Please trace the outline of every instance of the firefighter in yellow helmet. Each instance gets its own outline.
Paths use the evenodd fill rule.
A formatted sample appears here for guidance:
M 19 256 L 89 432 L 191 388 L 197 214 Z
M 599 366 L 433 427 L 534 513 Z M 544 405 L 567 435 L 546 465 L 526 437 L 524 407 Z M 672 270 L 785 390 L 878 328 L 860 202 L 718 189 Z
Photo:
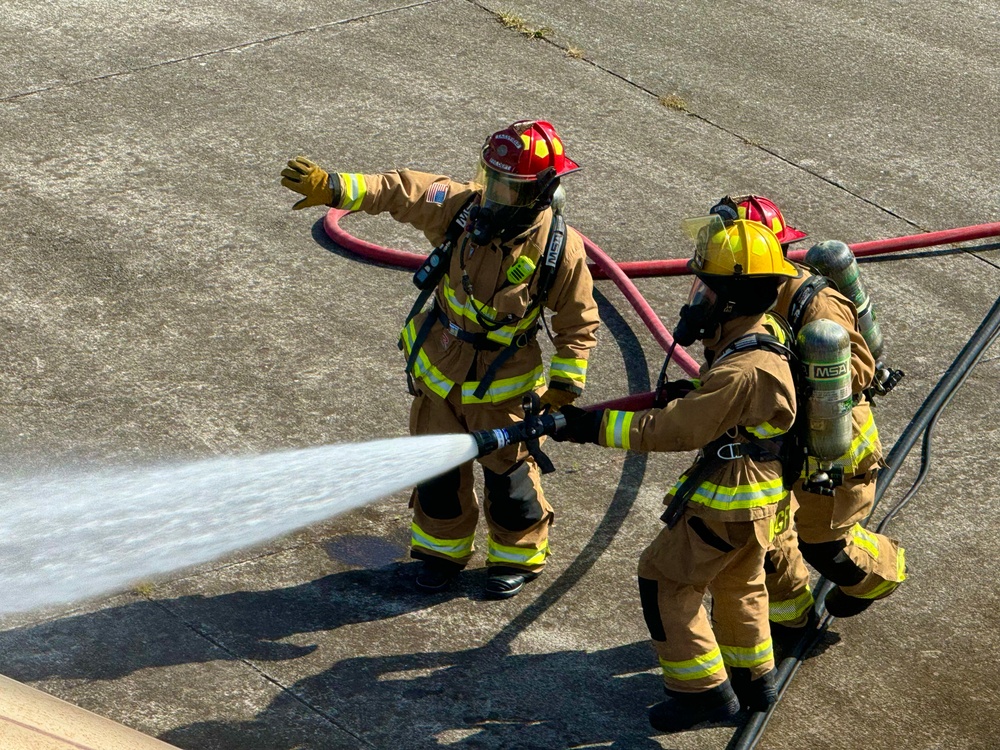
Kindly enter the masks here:
M 795 335 L 813 320 L 831 320 L 845 329 L 850 337 L 853 434 L 850 449 L 834 463 L 844 474 L 843 482 L 822 494 L 806 480 L 816 467 L 810 459 L 792 488 L 790 503 L 794 523 L 777 537 L 767 560 L 767 586 L 770 598 L 770 619 L 790 636 L 806 625 L 814 604 L 806 562 L 838 587 L 831 590 L 824 604 L 834 617 L 849 617 L 864 611 L 874 601 L 890 595 L 906 577 L 905 551 L 896 540 L 859 526 L 873 508 L 878 472 L 884 465 L 883 450 L 869 401 L 865 394 L 872 386 L 877 364 L 862 333 L 855 305 L 824 278 L 804 266 L 793 264 L 801 272 L 781 285 L 774 311 L 788 322 Z M 711 210 L 724 217 L 742 216 L 781 229 L 778 235 L 783 251 L 807 234 L 789 226 L 775 203 L 761 196 L 725 197 Z
M 769 624 L 764 559 L 775 531 L 777 506 L 787 497 L 782 474 L 780 437 L 794 425 L 796 401 L 786 330 L 781 321 L 765 314 L 776 298 L 780 282 L 799 273 L 783 256 L 773 233 L 757 223 L 741 220 L 725 223 L 717 216 L 684 222 L 698 246 L 689 266 L 697 276 L 674 336 L 684 346 L 701 339 L 706 351 L 698 386 L 660 408 L 640 412 L 608 411 L 587 412 L 569 405 L 562 410 L 568 425 L 556 438 L 639 451 L 700 451 L 697 459 L 666 495 L 665 527 L 641 555 L 638 568 L 641 608 L 659 659 L 668 698 L 649 709 L 651 726 L 663 732 L 681 731 L 707 721 L 731 720 L 743 706 L 760 711 L 775 700 L 775 672 Z M 713 595 L 711 617 L 702 603 L 706 590 Z
M 473 182 L 459 183 L 445 176 L 404 169 L 378 174 L 343 173 L 331 175 L 305 158 L 292 159 L 282 174 L 281 184 L 305 197 L 293 207 L 325 205 L 377 214 L 386 212 L 422 231 L 436 248 L 413 279 L 422 292 L 400 336 L 413 400 L 410 415 L 410 434 L 464 433 L 506 427 L 525 418 L 521 403 L 526 394 L 540 393 L 542 406 L 557 410 L 582 394 L 599 319 L 581 235 L 566 226 L 561 214 L 561 177 L 578 170 L 550 122 L 522 120 L 489 136 L 480 152 L 477 177 Z M 486 595 L 492 598 L 510 598 L 541 572 L 549 552 L 548 533 L 554 514 L 541 489 L 539 464 L 523 443 L 509 445 L 480 459 L 485 477 L 484 513 L 488 526 Z M 479 512 L 472 461 L 416 487 L 412 496 L 411 555 L 423 562 L 414 583 L 422 592 L 445 590 L 470 560 Z M 545 308 L 551 310 L 550 333 L 555 351 L 546 374 L 537 337 Z M 430 307 L 422 303 L 433 294 Z

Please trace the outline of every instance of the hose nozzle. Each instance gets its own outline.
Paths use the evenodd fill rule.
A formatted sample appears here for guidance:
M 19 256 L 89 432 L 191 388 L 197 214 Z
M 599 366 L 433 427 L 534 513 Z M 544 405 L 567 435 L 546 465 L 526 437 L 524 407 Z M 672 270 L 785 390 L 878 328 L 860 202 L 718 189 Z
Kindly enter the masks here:
M 479 449 L 478 458 L 494 452 L 511 444 L 537 440 L 543 436 L 550 436 L 555 434 L 566 425 L 566 418 L 560 413 L 537 415 L 528 416 L 525 420 L 504 428 L 477 431 L 472 433 Z
M 566 425 L 566 417 L 558 412 L 542 414 L 539 395 L 534 392 L 530 392 L 523 397 L 522 405 L 525 415 L 525 419 L 508 427 L 491 430 L 485 430 L 472 433 L 479 449 L 478 457 L 482 457 L 511 444 L 524 442 L 529 455 L 535 460 L 543 474 L 552 473 L 555 469 L 550 459 L 540 448 L 540 437 L 554 435 Z

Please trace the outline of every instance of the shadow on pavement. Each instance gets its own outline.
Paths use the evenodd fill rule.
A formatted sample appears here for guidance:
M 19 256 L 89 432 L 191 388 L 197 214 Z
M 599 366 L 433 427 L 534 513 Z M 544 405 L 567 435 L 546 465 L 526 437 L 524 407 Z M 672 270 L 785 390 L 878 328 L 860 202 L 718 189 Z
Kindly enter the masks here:
M 597 745 L 616 748 L 661 748 L 660 742 L 650 739 L 645 716 L 646 706 L 659 698 L 660 676 L 648 670 L 655 661 L 651 647 L 644 641 L 595 652 L 567 651 L 544 654 L 506 654 L 490 646 L 449 653 L 422 653 L 343 660 L 325 672 L 295 683 L 251 722 L 199 722 L 168 732 L 159 738 L 184 749 L 249 750 L 328 750 L 332 747 L 424 748 L 438 746 L 458 748 L 560 748 Z M 306 705 L 329 723 L 323 728 L 313 727 L 314 737 L 300 735 L 291 740 L 282 728 L 294 722 L 304 729 L 301 714 Z M 344 737 L 343 744 L 332 744 L 328 734 L 335 726 Z
M 296 634 L 335 630 L 345 625 L 381 620 L 432 606 L 465 593 L 463 585 L 431 598 L 413 591 L 411 564 L 398 563 L 375 570 L 354 570 L 333 574 L 296 586 L 265 591 L 236 592 L 212 597 L 197 595 L 161 600 L 143 601 L 0 633 L 0 673 L 26 683 L 53 678 L 101 680 L 115 679 L 145 668 L 215 661 L 253 660 L 276 661 L 296 658 L 314 652 L 316 645 L 301 646 L 274 642 Z M 177 638 L 176 621 L 198 633 L 202 638 Z

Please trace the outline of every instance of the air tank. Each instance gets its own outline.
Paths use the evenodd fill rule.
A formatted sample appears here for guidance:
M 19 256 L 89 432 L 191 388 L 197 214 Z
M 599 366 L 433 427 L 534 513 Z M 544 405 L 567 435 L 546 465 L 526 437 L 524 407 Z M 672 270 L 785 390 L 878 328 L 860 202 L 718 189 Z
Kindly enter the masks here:
M 860 330 L 876 362 L 880 362 L 884 347 L 883 339 L 870 298 L 866 292 L 861 280 L 859 266 L 849 246 L 843 242 L 830 240 L 813 245 L 808 251 L 805 257 L 805 263 L 833 281 L 840 292 L 854 303 L 858 313 Z
M 797 346 L 809 392 L 804 405 L 807 423 L 806 439 L 809 455 L 819 461 L 822 468 L 829 469 L 834 461 L 850 450 L 852 440 L 852 412 L 853 404 L 850 363 L 851 354 L 849 333 L 841 326 L 830 320 L 818 319 L 802 327 L 797 338 Z

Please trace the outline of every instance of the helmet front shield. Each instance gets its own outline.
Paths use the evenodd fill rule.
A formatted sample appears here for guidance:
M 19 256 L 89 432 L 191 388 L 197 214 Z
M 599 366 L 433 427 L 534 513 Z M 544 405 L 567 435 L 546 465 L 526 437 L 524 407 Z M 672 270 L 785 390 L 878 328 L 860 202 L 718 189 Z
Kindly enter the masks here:
M 537 179 L 528 179 L 505 174 L 488 167 L 480 160 L 474 181 L 483 187 L 483 205 L 492 204 L 513 207 L 524 207 L 534 205 L 538 199 L 542 187 Z
M 681 227 L 685 234 L 695 242 L 695 253 L 689 264 L 690 269 L 695 273 L 702 272 L 712 274 L 718 274 L 719 256 L 727 251 L 732 254 L 728 234 L 723 220 L 718 214 L 711 214 L 707 216 L 688 218 L 681 221 Z M 732 260 L 735 264 L 735 255 Z

